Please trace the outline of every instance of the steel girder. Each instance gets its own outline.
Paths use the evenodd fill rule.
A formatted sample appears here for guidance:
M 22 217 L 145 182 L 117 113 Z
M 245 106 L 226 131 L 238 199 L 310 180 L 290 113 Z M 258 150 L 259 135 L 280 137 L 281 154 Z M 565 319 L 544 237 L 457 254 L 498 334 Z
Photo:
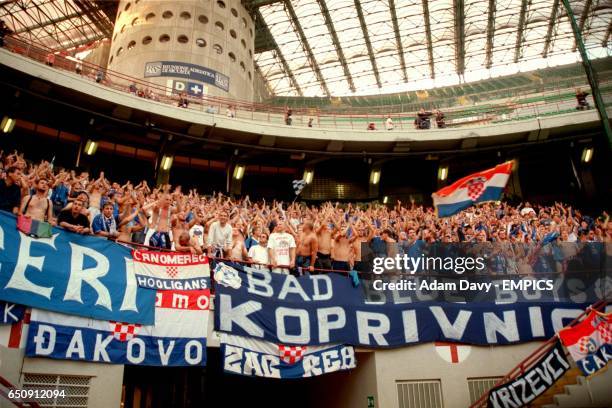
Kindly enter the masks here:
M 395 0 L 389 0 L 389 7 L 391 15 L 397 47 L 397 49 L 400 61 L 400 65 L 402 70 L 404 81 L 408 82 L 408 78 L 407 73 L 404 52 L 403 47 L 399 30 L 399 26 L 398 22 L 396 9 L 395 4 Z
M 554 0 L 552 7 L 551 15 L 548 26 L 547 35 L 546 34 L 542 56 L 545 59 L 548 55 L 554 32 L 554 29 L 557 19 L 560 0 Z
M 299 96 L 303 96 L 303 93 L 296 79 L 276 41 L 273 36 L 270 35 L 270 40 L 272 44 L 277 57 L 281 63 L 282 67 L 295 89 Z M 265 21 L 259 10 L 255 10 L 256 19 L 261 22 Z
M 22 28 L 18 30 L 15 30 L 13 34 L 17 35 L 31 31 L 38 28 L 42 28 L 42 26 L 47 26 L 62 22 L 78 16 L 83 13 L 75 13 L 63 16 L 33 25 Z
M 428 4 L 428 0 L 422 0 L 423 14 L 425 26 L 426 39 L 430 71 L 430 75 L 432 79 L 435 78 L 434 63 L 433 50 L 431 30 L 429 9 Z
M 290 0 L 285 0 L 284 5 L 289 15 L 293 26 L 297 32 L 310 65 L 326 95 L 329 96 L 330 94 L 328 87 L 324 78 L 304 32 Z
M 93 36 L 88 37 L 84 37 L 79 40 L 75 41 L 71 41 L 71 45 L 67 48 L 73 48 L 77 49 L 82 46 L 86 44 L 89 44 L 102 39 L 108 38 L 105 33 L 100 33 Z M 66 48 L 65 46 L 64 49 Z
M 344 74 L 349 85 L 349 89 L 354 93 L 356 89 L 343 51 L 338 37 L 334 27 L 333 22 L 329 13 L 325 0 L 317 0 L 321 10 L 327 27 L 329 31 L 340 62 L 343 68 Z
M 522 45 L 524 37 L 524 31 L 526 23 L 526 19 L 527 9 L 529 1 L 527 0 L 522 0 L 518 26 L 517 29 L 517 38 L 515 48 L 514 64 L 519 61 L 521 54 Z
M 78 7 L 85 13 L 97 28 L 109 38 L 112 36 L 113 30 L 113 24 L 107 23 L 102 14 L 101 10 L 96 7 L 90 2 L 79 0 L 73 0 Z
M 487 37 L 486 50 L 485 65 L 487 69 L 491 68 L 492 64 L 493 46 L 495 31 L 496 0 L 489 0 L 488 14 L 487 27 Z
M 356 10 L 360 23 L 362 31 L 368 52 L 370 60 L 372 66 L 373 74 L 376 80 L 378 88 L 381 88 L 382 86 L 380 79 L 380 75 L 378 69 L 375 56 L 366 25 L 365 19 L 361 5 L 359 0 L 354 0 Z
M 465 9 L 464 0 L 454 0 L 455 39 L 455 49 L 456 71 L 459 75 L 463 75 L 465 71 Z
M 48 36 L 54 40 L 61 46 L 63 45 L 62 41 L 59 38 L 59 32 L 71 43 L 71 46 L 75 46 L 73 42 L 71 37 L 67 35 L 64 31 L 58 28 L 57 24 L 50 25 L 44 23 L 42 19 L 39 18 L 41 14 L 45 15 L 47 20 L 51 19 L 45 13 L 41 13 L 40 7 L 36 4 L 35 9 L 36 10 L 28 8 L 28 2 L 22 1 L 17 1 L 16 4 L 19 9 L 33 21 L 34 21 L 36 26 L 44 31 Z M 26 26 L 14 15 L 11 16 L 16 20 L 20 22 L 21 25 Z M 34 14 L 29 12 L 38 11 L 39 15 Z
M 592 4 L 592 0 L 586 0 L 583 11 L 582 12 L 579 23 L 579 28 L 580 32 L 584 35 L 584 27 Z M 575 52 L 577 48 L 577 44 L 575 40 L 572 48 L 572 52 Z
M 58 49 L 77 48 L 82 45 L 110 36 L 112 32 L 112 25 L 106 18 L 96 11 L 96 7 L 88 6 L 90 12 L 75 7 L 72 3 L 51 1 L 40 3 L 28 1 L 13 1 L 0 2 L 0 8 L 4 8 L 12 20 L 16 35 L 28 33 L 31 37 L 34 30 L 39 30 L 58 45 L 54 47 L 51 43 L 45 43 L 49 48 Z M 30 19 L 34 24 L 26 24 L 18 15 L 17 11 Z

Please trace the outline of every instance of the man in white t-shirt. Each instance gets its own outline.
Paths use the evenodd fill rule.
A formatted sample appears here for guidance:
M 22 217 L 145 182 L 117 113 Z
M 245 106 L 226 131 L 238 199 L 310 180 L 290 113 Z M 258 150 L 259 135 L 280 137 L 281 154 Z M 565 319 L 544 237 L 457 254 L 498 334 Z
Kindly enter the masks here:
M 262 233 L 257 235 L 257 243 L 252 245 L 249 249 L 248 254 L 248 258 L 250 262 L 256 263 L 252 265 L 253 268 L 263 270 L 269 270 L 266 265 L 270 263 L 269 260 L 269 255 L 267 247 L 268 237 L 267 233 Z
M 209 256 L 222 257 L 230 251 L 232 244 L 232 226 L 228 223 L 229 217 L 227 211 L 222 211 L 219 215 L 217 220 L 210 224 L 207 239 L 208 252 Z
M 523 216 L 528 215 L 526 214 L 531 214 L 535 217 L 536 213 L 534 209 L 531 206 L 529 202 L 527 202 L 524 207 L 520 210 L 520 215 Z
M 289 269 L 295 267 L 296 247 L 296 243 L 294 237 L 287 232 L 287 227 L 280 223 L 274 228 L 274 232 L 270 235 L 267 247 L 269 252 L 269 256 L 270 262 L 273 266 L 272 271 L 278 273 L 289 274 Z
M 394 129 L 394 124 L 392 119 L 390 115 L 389 115 L 385 123 L 386 130 L 388 130 L 389 131 Z

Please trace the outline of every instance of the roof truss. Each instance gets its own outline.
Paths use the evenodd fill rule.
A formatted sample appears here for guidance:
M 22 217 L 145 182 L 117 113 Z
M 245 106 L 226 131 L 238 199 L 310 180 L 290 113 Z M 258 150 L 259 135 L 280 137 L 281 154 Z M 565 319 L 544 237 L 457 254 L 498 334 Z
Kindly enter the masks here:
M 287 62 L 278 44 L 275 40 L 273 36 L 269 35 L 268 40 L 270 42 L 278 60 L 279 60 L 284 71 L 299 96 L 303 96 L 302 90 Z M 255 11 L 256 16 L 256 20 L 263 22 L 264 20 L 259 10 Z
M 526 17 L 529 0 L 522 0 L 520 13 L 519 18 L 519 24 L 517 28 L 517 38 L 515 48 L 514 62 L 517 63 L 521 56 L 521 52 L 522 46 L 524 39 L 524 31 L 526 23 Z
M 382 86 L 374 52 L 370 39 L 363 12 L 360 2 L 360 0 L 354 0 L 356 10 L 360 22 L 361 28 L 366 45 L 368 51 L 369 57 L 372 67 L 372 71 L 376 81 L 378 87 L 381 88 Z
M 338 59 L 342 66 L 344 74 L 349 85 L 350 90 L 353 92 L 356 90 L 345 56 L 335 29 L 325 0 L 317 0 L 322 13 L 325 20 L 326 25 L 332 38 L 333 44 L 335 48 L 338 55 Z
M 435 78 L 434 62 L 433 51 L 432 39 L 430 17 L 428 0 L 422 0 L 423 14 L 425 28 L 427 48 L 429 65 L 430 69 L 430 75 L 432 79 Z
M 585 24 L 588 18 L 589 12 L 591 8 L 592 2 L 592 0 L 586 0 L 584 6 L 583 10 L 580 17 L 579 26 L 579 30 L 582 34 L 584 31 Z M 572 52 L 575 52 L 577 48 L 577 44 L 574 40 L 574 44 L 572 48 Z
M 456 67 L 457 72 L 459 75 L 463 75 L 465 71 L 465 9 L 464 0 L 454 0 L 454 10 L 455 32 L 455 45 Z
M 309 44 L 308 40 L 305 35 L 300 22 L 292 5 L 290 0 L 285 0 L 284 5 L 290 17 L 293 26 L 297 32 L 311 68 L 314 72 L 322 88 L 328 97 L 330 94 L 325 79 L 322 74 L 316 59 Z
M 485 68 L 491 68 L 492 64 L 493 46 L 493 42 L 495 31 L 495 24 L 496 4 L 496 0 L 489 0 L 488 12 L 487 29 L 486 55 L 485 60 Z
M 112 34 L 113 26 L 107 14 L 98 9 L 96 2 L 87 2 L 80 0 L 14 0 L 0 2 L 0 18 L 4 19 L 16 35 L 23 35 L 53 50 L 64 50 L 76 47 L 107 37 Z M 109 5 L 105 3 L 104 8 L 109 9 Z
M 389 8 L 391 14 L 397 48 L 398 53 L 404 81 L 408 82 L 408 79 L 406 67 L 404 52 L 401 38 L 399 28 L 395 3 L 395 0 L 389 0 Z
M 554 0 L 552 7 L 551 15 L 548 24 L 548 28 L 546 36 L 543 50 L 542 55 L 543 59 L 547 57 L 550 50 L 550 46 L 552 41 L 553 36 L 559 9 L 559 0 Z

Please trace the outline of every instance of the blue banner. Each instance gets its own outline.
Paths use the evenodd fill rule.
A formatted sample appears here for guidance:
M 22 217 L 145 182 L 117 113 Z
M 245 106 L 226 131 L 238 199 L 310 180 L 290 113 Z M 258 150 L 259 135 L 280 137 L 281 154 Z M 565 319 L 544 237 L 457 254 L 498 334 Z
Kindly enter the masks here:
M 326 346 L 298 346 L 278 345 L 260 340 L 221 333 L 220 346 L 223 368 L 226 373 L 230 373 L 248 376 L 271 378 L 305 378 L 339 371 L 352 369 L 356 367 L 355 349 L 351 346 L 333 344 Z
M 25 310 L 26 308 L 22 305 L 1 301 L 0 302 L 0 324 L 12 324 L 22 320 L 25 314 Z
M 133 270 L 131 253 L 129 249 L 105 239 L 71 233 L 59 228 L 53 228 L 53 237 L 48 239 L 38 239 L 27 236 L 16 229 L 16 218 L 11 214 L 0 211 L 0 299 L 33 307 L 104 320 L 112 320 L 133 323 L 152 324 L 154 319 L 155 291 L 138 287 Z
M 209 68 L 189 63 L 174 61 L 156 61 L 146 63 L 144 77 L 176 77 L 202 82 L 213 85 L 225 91 L 229 91 L 229 77 Z
M 228 274 L 226 267 L 222 274 L 215 273 L 216 289 L 214 316 L 216 330 L 242 336 L 249 336 L 279 344 L 316 345 L 335 343 L 375 347 L 394 347 L 427 342 L 446 341 L 483 345 L 502 345 L 549 338 L 581 313 L 588 305 L 583 303 L 521 302 L 497 304 L 490 302 L 459 303 L 424 301 L 402 297 L 386 296 L 375 302 L 367 300 L 362 285 L 355 287 L 347 276 L 334 273 L 297 277 L 232 265 L 238 272 Z
M 79 360 L 104 363 L 161 366 L 204 366 L 206 362 L 206 341 L 208 317 L 208 291 L 171 292 L 165 291 L 158 294 L 156 321 L 154 325 L 144 325 L 91 319 L 35 309 L 32 312 L 26 347 L 26 355 L 33 357 L 45 357 L 57 359 Z

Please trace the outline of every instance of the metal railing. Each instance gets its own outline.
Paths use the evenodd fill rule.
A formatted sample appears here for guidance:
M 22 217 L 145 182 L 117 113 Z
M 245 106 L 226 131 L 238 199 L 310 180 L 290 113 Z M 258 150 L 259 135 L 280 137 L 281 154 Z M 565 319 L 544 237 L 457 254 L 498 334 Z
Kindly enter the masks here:
M 542 93 L 536 93 L 523 97 L 529 102 L 522 102 L 516 98 L 509 98 L 505 101 L 476 105 L 469 107 L 461 106 L 445 109 L 445 121 L 447 127 L 475 126 L 526 119 L 540 118 L 546 116 L 576 111 L 576 100 L 570 89 L 558 89 Z M 75 58 L 58 54 L 40 44 L 29 42 L 17 36 L 5 37 L 5 48 L 11 51 L 46 64 L 49 56 L 53 55 L 52 69 L 65 70 L 100 83 L 107 87 L 124 92 L 130 92 L 130 85 L 137 88 L 142 97 L 157 102 L 175 105 L 179 110 L 179 96 L 172 88 L 139 79 L 84 61 L 79 63 L 82 68 L 80 75 L 76 73 L 77 62 Z M 311 108 L 292 108 L 292 125 L 302 126 L 306 127 L 312 118 L 313 127 L 348 130 L 365 130 L 372 121 L 378 126 L 378 130 L 385 130 L 385 122 L 388 117 L 392 117 L 394 129 L 401 130 L 415 130 L 415 112 L 391 113 L 363 113 L 363 109 L 356 108 L 352 111 L 321 109 L 317 107 Z M 231 108 L 236 118 L 276 124 L 285 124 L 286 109 L 278 106 L 216 96 L 203 95 L 199 98 L 185 96 L 189 103 L 187 109 L 199 111 L 204 114 L 216 116 L 226 116 L 226 109 Z M 603 85 L 606 101 L 612 101 L 612 85 L 609 90 Z M 435 123 L 435 118 L 431 118 L 432 128 Z

